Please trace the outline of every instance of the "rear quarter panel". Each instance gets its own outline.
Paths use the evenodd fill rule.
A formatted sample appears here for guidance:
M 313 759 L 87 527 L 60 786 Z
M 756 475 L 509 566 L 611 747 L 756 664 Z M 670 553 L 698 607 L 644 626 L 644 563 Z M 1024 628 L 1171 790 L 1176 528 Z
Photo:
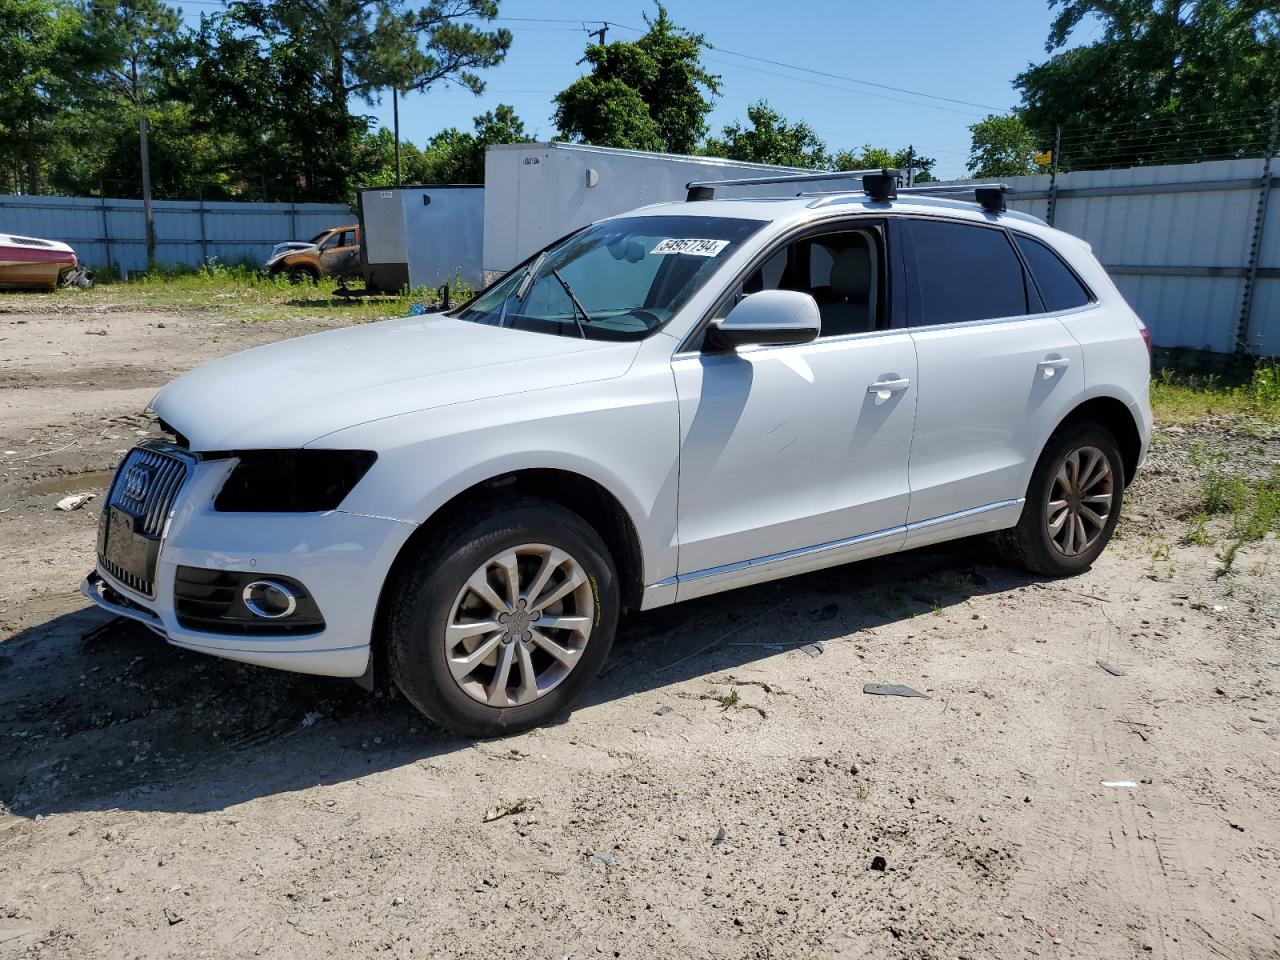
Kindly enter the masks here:
M 1141 333 L 1141 321 L 1084 241 L 1057 233 L 1054 245 L 1065 257 L 1097 297 L 1099 302 L 1081 309 L 1060 314 L 1060 319 L 1083 349 L 1085 369 L 1085 400 L 1101 396 L 1116 397 L 1128 406 L 1137 423 L 1144 457 L 1150 440 L 1153 424 L 1149 393 L 1151 357 Z

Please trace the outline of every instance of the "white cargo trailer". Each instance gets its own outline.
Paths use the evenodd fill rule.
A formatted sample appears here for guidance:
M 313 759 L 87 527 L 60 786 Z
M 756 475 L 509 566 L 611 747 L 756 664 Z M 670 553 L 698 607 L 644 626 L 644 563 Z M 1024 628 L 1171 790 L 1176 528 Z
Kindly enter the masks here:
M 409 287 L 439 286 L 458 277 L 472 288 L 481 285 L 482 232 L 484 224 L 484 187 L 468 185 L 431 185 L 394 188 L 370 188 L 359 191 L 359 214 L 361 229 L 361 267 L 368 288 L 393 292 Z
M 812 171 L 711 158 L 677 155 L 553 142 L 489 146 L 486 152 L 483 268 L 487 281 L 507 271 L 550 242 L 596 220 L 653 203 L 685 199 L 687 182 L 721 180 Z M 734 196 L 777 195 L 779 187 L 734 187 Z M 835 189 L 845 185 L 839 180 L 816 189 Z M 852 178 L 847 186 L 858 189 Z

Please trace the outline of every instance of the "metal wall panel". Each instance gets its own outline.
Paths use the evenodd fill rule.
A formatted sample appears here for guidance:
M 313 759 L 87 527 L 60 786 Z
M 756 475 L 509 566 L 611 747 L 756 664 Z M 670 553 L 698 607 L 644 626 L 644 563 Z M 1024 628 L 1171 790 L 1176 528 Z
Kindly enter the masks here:
M 453 281 L 456 276 L 471 287 L 481 286 L 481 261 L 485 188 L 476 186 L 428 187 L 402 190 L 404 231 L 410 287 L 434 286 Z
M 225 263 L 245 262 L 259 267 L 274 244 L 286 240 L 306 240 L 327 228 L 355 222 L 355 217 L 345 205 L 230 202 L 156 201 L 152 204 L 156 236 L 156 261 L 163 265 L 197 266 L 213 258 Z M 124 273 L 146 269 L 145 230 L 141 200 L 0 195 L 0 230 L 67 242 L 91 269 Z

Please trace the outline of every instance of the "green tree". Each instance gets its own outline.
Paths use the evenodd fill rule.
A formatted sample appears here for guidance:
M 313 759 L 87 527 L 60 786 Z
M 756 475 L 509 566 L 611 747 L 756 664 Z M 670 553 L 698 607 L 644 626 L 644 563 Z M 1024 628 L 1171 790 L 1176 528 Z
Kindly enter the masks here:
M 376 104 L 385 90 L 423 91 L 446 79 L 480 94 L 485 86 L 477 71 L 502 62 L 513 40 L 510 31 L 503 28 L 488 31 L 480 29 L 469 20 L 491 21 L 498 15 L 498 0 L 431 0 L 415 7 L 403 0 L 240 0 L 231 11 L 276 43 L 307 46 L 308 57 L 321 65 L 313 82 L 326 92 L 333 114 L 345 113 L 351 97 Z
M 62 0 L 0 0 L 0 184 L 0 188 L 39 193 L 46 154 L 54 138 L 50 126 L 68 99 L 68 70 L 78 64 L 84 52 L 80 43 L 81 17 L 79 10 Z
M 510 105 L 499 104 L 496 109 L 474 118 L 475 133 L 461 132 L 455 128 L 447 128 L 431 138 L 422 154 L 422 163 L 419 183 L 457 183 L 480 184 L 484 183 L 484 154 L 489 145 L 527 142 L 530 138 L 526 133 L 523 123 Z
M 246 0 L 203 20 L 198 34 L 188 43 L 173 83 L 192 101 L 202 132 L 222 135 L 225 143 L 219 156 L 211 158 L 219 171 L 218 181 L 232 192 L 272 199 L 351 200 L 358 186 L 382 181 L 382 134 L 368 135 L 368 118 L 349 113 L 350 99 L 376 103 L 384 90 L 421 91 L 447 79 L 479 94 L 485 85 L 476 71 L 502 61 L 512 39 L 508 30 L 483 31 L 466 20 L 491 20 L 499 12 L 495 0 L 437 0 L 412 9 L 402 0 L 329 0 L 317 9 L 310 0 Z M 405 174 L 416 181 L 424 176 L 423 158 L 405 148 Z
M 1036 137 L 1017 115 L 991 115 L 970 126 L 971 144 L 968 167 L 971 176 L 979 178 L 1011 177 L 1034 173 L 1037 169 L 1034 158 L 1037 152 Z
M 592 71 L 556 95 L 554 121 L 562 138 L 600 145 L 691 154 L 707 131 L 706 118 L 711 109 L 710 98 L 720 91 L 720 78 L 707 72 L 701 65 L 702 36 L 688 32 L 674 24 L 663 5 L 658 2 L 656 18 L 645 17 L 647 32 L 636 41 L 588 45 L 585 56 Z
M 148 261 L 154 260 L 155 250 L 149 133 L 149 117 L 172 39 L 178 33 L 180 22 L 179 12 L 158 0 L 90 0 L 83 14 L 87 42 L 101 54 L 101 64 L 86 78 L 120 105 L 122 114 L 133 117 L 139 132 L 139 164 Z
M 736 160 L 776 165 L 820 169 L 828 167 L 830 162 L 825 142 L 804 121 L 788 122 L 763 99 L 747 107 L 748 127 L 737 121 L 724 127 L 722 138 L 709 138 L 704 149 L 705 154 Z
M 1280 98 L 1280 12 L 1274 0 L 1048 0 L 1055 14 L 1046 46 L 1049 59 L 1022 72 L 1014 82 L 1022 97 L 1020 116 L 1043 144 L 1052 141 L 1056 127 L 1063 130 L 1063 163 L 1076 168 L 1196 160 L 1261 153 L 1267 137 L 1266 111 Z M 1099 38 L 1089 44 L 1066 49 L 1074 33 L 1087 20 L 1103 24 Z
M 831 167 L 835 170 L 859 170 L 883 168 L 898 169 L 905 173 L 909 163 L 916 171 L 915 182 L 922 183 L 934 180 L 932 169 L 936 163 L 935 159 L 920 155 L 906 147 L 893 152 L 887 148 L 864 144 L 861 150 L 846 150 L 837 152 L 832 158 Z
M 368 126 L 366 118 L 351 115 L 345 103 L 336 110 L 325 85 L 330 65 L 323 49 L 275 34 L 261 11 L 236 4 L 222 14 L 203 18 L 198 33 L 188 40 L 174 70 L 173 85 L 178 94 L 192 101 L 196 128 L 217 140 L 216 153 L 203 159 L 209 165 L 209 180 L 228 195 L 274 200 L 334 201 L 352 198 L 360 175 L 357 148 Z

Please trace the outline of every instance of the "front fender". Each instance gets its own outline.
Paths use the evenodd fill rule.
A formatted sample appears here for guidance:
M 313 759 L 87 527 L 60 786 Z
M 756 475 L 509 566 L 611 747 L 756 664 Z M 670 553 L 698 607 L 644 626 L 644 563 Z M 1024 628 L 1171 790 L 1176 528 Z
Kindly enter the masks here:
M 629 517 L 640 541 L 646 584 L 675 575 L 679 420 L 670 365 L 609 380 L 554 388 L 523 395 L 493 398 L 387 418 L 323 437 L 324 447 L 378 450 L 377 463 L 342 504 L 342 510 L 421 524 L 458 495 L 504 474 L 527 469 L 559 469 L 585 477 L 611 493 Z

